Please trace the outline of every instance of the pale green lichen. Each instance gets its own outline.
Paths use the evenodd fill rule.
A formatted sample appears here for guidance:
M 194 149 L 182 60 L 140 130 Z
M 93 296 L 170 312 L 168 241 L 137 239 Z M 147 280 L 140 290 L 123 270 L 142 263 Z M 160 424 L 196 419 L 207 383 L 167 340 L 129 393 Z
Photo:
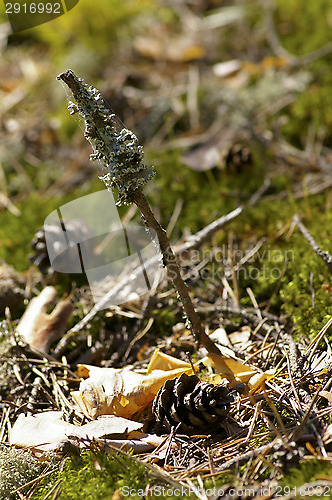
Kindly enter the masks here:
M 57 77 L 66 83 L 72 92 L 75 102 L 70 101 L 68 108 L 72 114 L 79 113 L 85 121 L 85 136 L 92 145 L 94 152 L 91 156 L 91 160 L 99 160 L 108 168 L 109 172 L 101 178 L 108 188 L 118 187 L 118 194 L 117 205 L 127 204 L 132 202 L 132 195 L 135 190 L 144 186 L 155 174 L 153 168 L 143 164 L 143 149 L 134 133 L 126 128 L 108 106 L 98 90 L 87 84 L 70 70 L 61 74 Z
M 21 494 L 25 492 L 24 488 L 20 491 L 21 496 L 15 491 L 31 481 L 40 477 L 42 473 L 51 470 L 56 470 L 57 466 L 55 459 L 50 456 L 47 460 L 41 461 L 36 458 L 28 451 L 18 450 L 14 448 L 0 444 L 0 498 L 6 500 L 12 500 L 20 498 L 26 498 Z

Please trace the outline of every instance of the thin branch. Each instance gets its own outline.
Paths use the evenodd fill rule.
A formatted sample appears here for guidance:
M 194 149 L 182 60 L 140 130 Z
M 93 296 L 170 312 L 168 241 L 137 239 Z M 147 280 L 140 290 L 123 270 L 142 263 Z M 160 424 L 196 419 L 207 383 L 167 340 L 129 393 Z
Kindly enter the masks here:
M 59 357 L 64 353 L 68 345 L 76 335 L 80 331 L 88 325 L 98 313 L 101 310 L 110 303 L 111 299 L 121 292 L 130 282 L 138 276 L 141 271 L 139 268 L 114 286 L 98 301 L 86 315 L 86 316 L 75 325 L 62 337 L 54 351 L 54 356 Z M 196 249 L 212 238 L 214 234 L 223 228 L 241 214 L 245 210 L 241 207 L 221 217 L 190 237 L 183 243 L 179 243 L 174 246 L 174 253 L 178 256 L 185 252 Z M 157 254 L 143 264 L 146 270 L 155 265 L 160 258 Z
M 298 227 L 303 235 L 307 240 L 313 249 L 320 258 L 322 258 L 325 263 L 328 267 L 330 272 L 332 272 L 332 257 L 330 253 L 321 249 L 316 242 L 308 230 L 300 220 L 298 215 L 296 213 L 293 218 L 293 219 L 295 223 Z
M 156 232 L 163 257 L 163 262 L 169 277 L 172 281 L 180 297 L 187 319 L 190 321 L 192 332 L 197 342 L 203 346 L 211 353 L 220 354 L 220 351 L 213 341 L 208 336 L 202 327 L 200 319 L 195 310 L 186 285 L 182 278 L 180 268 L 165 231 L 156 219 L 142 190 L 136 189 L 133 195 L 133 200 L 142 213 L 147 225 Z
M 143 186 L 152 178 L 155 173 L 152 168 L 143 163 L 143 149 L 134 133 L 126 128 L 109 107 L 97 89 L 87 85 L 84 81 L 76 76 L 72 71 L 68 70 L 58 76 L 72 91 L 75 102 L 70 102 L 69 107 L 71 113 L 79 113 L 84 118 L 86 127 L 85 136 L 91 144 L 94 151 L 92 158 L 102 161 L 109 172 L 101 178 L 108 188 L 118 188 L 118 194 L 117 205 L 128 204 L 134 202 L 140 210 L 147 226 L 156 233 L 161 251 L 163 255 L 163 262 L 181 300 L 184 311 L 197 343 L 202 345 L 211 353 L 220 354 L 219 349 L 205 332 L 194 307 L 186 285 L 181 275 L 181 271 L 165 231 L 155 217 L 147 200 L 142 190 Z

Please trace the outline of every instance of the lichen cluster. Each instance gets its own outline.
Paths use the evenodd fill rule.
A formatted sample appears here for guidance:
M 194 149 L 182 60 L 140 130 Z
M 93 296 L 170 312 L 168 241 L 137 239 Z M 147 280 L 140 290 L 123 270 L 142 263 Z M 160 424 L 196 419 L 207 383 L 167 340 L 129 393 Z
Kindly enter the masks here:
M 34 480 L 41 476 L 46 471 L 57 470 L 55 458 L 50 456 L 46 457 L 44 461 L 40 461 L 32 455 L 30 451 L 22 450 L 17 450 L 1 444 L 0 447 L 0 498 L 6 500 L 13 500 L 19 498 L 27 498 L 21 493 L 19 497 L 15 490 L 18 488 L 22 488 L 30 481 Z
M 91 160 L 99 160 L 108 168 L 109 172 L 101 178 L 108 188 L 118 187 L 118 193 L 117 206 L 132 203 L 132 195 L 135 190 L 144 186 L 155 174 L 153 168 L 143 164 L 143 148 L 139 143 L 135 134 L 126 128 L 108 106 L 97 89 L 87 84 L 70 70 L 57 77 L 66 83 L 72 92 L 75 102 L 69 101 L 68 108 L 72 114 L 79 113 L 85 121 L 85 136 L 92 145 L 94 152 L 91 156 Z

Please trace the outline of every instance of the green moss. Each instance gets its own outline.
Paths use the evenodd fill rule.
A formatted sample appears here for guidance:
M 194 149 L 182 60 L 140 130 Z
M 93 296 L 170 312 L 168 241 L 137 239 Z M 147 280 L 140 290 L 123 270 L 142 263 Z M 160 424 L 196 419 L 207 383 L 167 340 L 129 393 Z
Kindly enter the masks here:
M 318 332 L 331 316 L 332 310 L 331 293 L 323 285 L 330 283 L 330 274 L 326 265 L 314 252 L 302 235 L 297 232 L 291 238 L 293 253 L 294 258 L 289 263 L 286 275 L 283 279 L 282 287 L 280 291 L 280 295 L 283 302 L 283 309 L 292 319 L 298 332 L 311 336 L 317 334 Z M 307 225 L 309 229 L 322 249 L 330 250 L 328 238 L 324 238 L 321 229 L 327 222 L 330 217 L 323 214 L 315 213 L 311 221 L 307 220 Z
M 330 97 L 331 93 L 332 78 L 330 73 L 326 73 L 327 67 L 316 73 L 321 82 L 314 82 L 308 89 L 306 93 L 299 97 L 297 101 L 291 106 L 290 117 L 287 123 L 283 128 L 285 134 L 292 142 L 301 147 L 305 144 L 309 131 L 315 133 L 320 136 L 323 143 L 327 145 L 331 143 L 332 105 Z
M 233 230 L 235 242 L 242 257 L 261 238 L 266 240 L 256 255 L 237 274 L 240 301 L 243 306 L 252 306 L 251 301 L 246 291 L 247 287 L 251 288 L 257 301 L 263 308 L 268 304 L 270 312 L 284 313 L 295 327 L 297 334 L 314 336 L 332 314 L 330 292 L 321 286 L 330 283 L 330 277 L 328 269 L 324 263 L 315 253 L 296 227 L 290 236 L 289 229 L 294 214 L 298 212 L 306 214 L 305 223 L 323 249 L 331 251 L 328 229 L 332 222 L 329 208 L 331 203 L 329 194 L 322 194 L 295 201 L 291 196 L 287 199 L 263 200 L 256 206 L 249 209 L 228 227 L 227 231 L 219 233 L 216 238 L 221 249 L 228 249 L 228 231 Z M 177 224 L 178 229 L 174 241 L 180 236 L 179 229 L 189 228 L 194 233 L 212 220 L 238 206 L 239 201 L 226 194 L 236 191 L 242 194 L 254 192 L 261 183 L 260 164 L 255 164 L 252 172 L 236 175 L 215 169 L 209 175 L 203 172 L 195 172 L 182 165 L 177 151 L 167 153 L 167 158 L 159 158 L 154 189 L 151 193 L 151 198 L 155 197 L 157 206 L 161 207 L 161 217 L 165 226 L 178 198 L 183 200 L 183 208 Z M 277 174 L 272 180 L 274 192 L 284 190 L 291 181 L 290 176 Z M 214 262 L 210 266 L 210 272 L 216 280 L 221 280 L 218 271 L 223 272 L 222 264 Z
M 237 223 L 237 228 L 243 241 L 250 240 L 250 236 L 255 235 L 257 239 L 267 237 L 266 241 L 254 258 L 254 262 L 250 262 L 243 273 L 239 273 L 239 287 L 243 305 L 249 305 L 250 301 L 245 292 L 247 286 L 251 287 L 257 301 L 264 306 L 274 292 L 272 307 L 278 315 L 281 309 L 295 326 L 297 333 L 311 336 L 317 334 L 332 313 L 331 293 L 328 287 L 331 281 L 330 273 L 325 263 L 318 257 L 309 244 L 297 228 L 290 235 L 287 229 L 291 223 L 294 213 L 307 214 L 302 219 L 322 249 L 331 252 L 329 229 L 331 222 L 331 215 L 329 209 L 329 195 L 323 194 L 310 197 L 310 201 L 305 199 L 295 204 L 277 200 L 272 203 L 263 202 L 246 213 Z M 277 232 L 283 229 L 280 237 L 276 237 Z
M 57 18 L 45 25 L 40 25 L 31 30 L 13 35 L 11 40 L 19 41 L 23 40 L 37 42 L 49 47 L 55 60 L 59 62 L 68 56 L 68 49 L 72 55 L 73 51 L 85 48 L 84 57 L 97 59 L 109 52 L 112 46 L 111 42 L 115 39 L 120 30 L 139 14 L 148 11 L 154 7 L 153 1 L 149 0 L 140 1 L 136 0 L 130 0 L 126 2 L 119 0 L 110 0 L 101 4 L 96 8 L 95 0 L 80 0 L 80 4 L 64 15 Z M 79 52 L 75 57 L 79 61 Z
M 28 256 L 31 252 L 30 243 L 34 235 L 35 231 L 43 225 L 45 217 L 55 208 L 55 200 L 42 200 L 38 195 L 33 195 L 16 206 L 20 212 L 19 216 L 7 211 L 0 213 L 0 258 L 10 265 L 14 266 L 17 271 L 21 271 L 26 270 L 29 266 Z
M 149 153 L 149 161 L 155 165 L 157 175 L 150 187 L 149 195 L 161 211 L 162 224 L 166 226 L 178 200 L 183 200 L 183 206 L 176 226 L 175 239 L 180 236 L 179 231 L 189 228 L 194 233 L 217 218 L 238 206 L 242 201 L 247 199 L 261 185 L 260 166 L 255 164 L 252 171 L 238 175 L 231 175 L 216 168 L 207 172 L 197 172 L 185 166 L 181 161 L 179 151 L 173 150 L 164 155 Z
M 277 8 L 276 15 L 277 26 L 281 40 L 287 50 L 295 55 L 300 56 L 310 52 L 330 42 L 330 36 L 332 13 L 332 6 L 330 0 L 317 0 L 314 2 L 302 2 L 298 0 L 277 0 L 276 4 Z
M 166 483 L 161 483 L 155 479 L 152 473 L 146 468 L 144 464 L 133 460 L 128 456 L 115 453 L 108 454 L 100 452 L 83 451 L 80 457 L 75 457 L 67 459 L 62 472 L 58 471 L 48 478 L 44 480 L 37 493 L 34 498 L 42 500 L 58 480 L 61 479 L 61 493 L 58 498 L 61 500 L 75 500 L 79 499 L 90 500 L 98 500 L 111 499 L 114 491 L 118 490 L 122 491 L 123 496 L 128 496 L 128 492 L 131 492 L 130 498 L 135 499 L 143 498 L 148 487 L 161 489 L 171 492 L 171 487 Z M 179 498 L 179 495 L 163 495 L 170 499 L 175 498 Z M 197 498 L 193 494 L 185 498 Z M 157 496 L 149 494 L 149 497 L 156 498 Z
M 19 212 L 19 216 L 7 210 L 0 210 L 0 259 L 4 260 L 7 264 L 11 265 L 18 271 L 23 271 L 29 268 L 29 264 L 28 256 L 32 254 L 30 243 L 35 234 L 35 232 L 43 226 L 46 217 L 53 211 L 65 204 L 80 197 L 88 194 L 102 188 L 100 180 L 93 184 L 88 186 L 81 186 L 72 192 L 61 197 L 53 197 L 49 198 L 34 192 L 15 205 Z
M 313 489 L 307 488 L 307 496 L 305 496 L 305 488 L 302 492 L 300 487 L 306 483 L 322 480 L 323 481 L 331 481 L 332 471 L 332 464 L 325 461 L 314 460 L 301 463 L 295 468 L 292 469 L 285 477 L 281 479 L 279 483 L 283 490 L 283 494 L 286 495 L 297 490 L 298 494 L 297 497 L 319 499 L 324 498 L 332 498 L 331 489 L 322 487 L 321 494 L 317 490 L 317 495 L 313 495 Z
M 281 42 L 290 53 L 297 56 L 303 56 L 322 47 L 330 42 L 331 37 L 332 9 L 330 0 L 318 0 L 314 2 L 301 2 L 297 0 L 277 0 L 276 25 Z M 304 145 L 307 139 L 308 130 L 317 133 L 327 146 L 330 142 L 332 137 L 331 132 L 332 109 L 331 92 L 332 78 L 330 68 L 330 57 L 325 55 L 307 67 L 314 74 L 314 78 L 307 90 L 289 107 L 288 121 L 282 129 L 288 138 L 298 145 Z

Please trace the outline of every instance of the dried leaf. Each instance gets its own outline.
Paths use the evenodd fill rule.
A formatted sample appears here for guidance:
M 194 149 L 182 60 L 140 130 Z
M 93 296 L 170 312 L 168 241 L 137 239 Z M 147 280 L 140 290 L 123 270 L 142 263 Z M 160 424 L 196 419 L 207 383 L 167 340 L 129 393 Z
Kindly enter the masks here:
M 185 35 L 180 35 L 170 34 L 162 30 L 160 30 L 156 33 L 136 37 L 133 42 L 133 46 L 136 52 L 141 56 L 157 61 L 164 60 L 174 62 L 188 62 L 204 58 L 206 54 L 206 50 L 202 45 L 195 43 L 195 40 L 186 33 Z
M 57 296 L 56 288 L 47 285 L 39 295 L 31 300 L 17 327 L 17 332 L 27 343 L 43 352 L 47 352 L 51 343 L 62 336 L 67 327 L 67 321 L 72 312 L 72 305 L 70 301 L 66 299 L 59 301 L 52 312 L 48 315 L 46 312 L 47 307 L 54 302 Z
M 225 377 L 230 381 L 231 386 L 236 384 L 239 382 L 247 383 L 253 375 L 257 373 L 257 370 L 237 360 L 225 356 L 212 354 L 210 353 L 208 357 L 203 360 L 203 363 L 207 366 L 212 366 L 217 374 L 220 374 L 221 378 Z M 231 351 L 228 348 L 227 351 Z
M 332 392 L 326 391 L 322 391 L 318 394 L 328 400 L 329 403 L 332 403 Z
M 234 144 L 239 143 L 246 142 L 248 134 L 237 126 L 228 126 L 227 128 L 220 130 L 213 135 L 209 134 L 208 138 L 202 142 L 196 144 L 181 157 L 181 161 L 190 168 L 196 171 L 203 171 L 210 170 L 215 167 L 222 169 L 225 169 L 227 155 Z
M 124 439 L 132 437 L 136 437 L 134 433 L 142 429 L 143 424 L 111 415 L 101 417 L 97 420 L 88 423 L 82 426 L 76 426 L 62 420 L 62 413 L 55 411 L 46 412 L 27 416 L 23 414 L 19 416 L 10 432 L 9 440 L 11 445 L 15 445 L 21 447 L 29 447 L 41 451 L 53 451 L 61 449 L 71 436 L 90 440 L 105 437 L 118 437 Z
M 229 338 L 233 345 L 235 344 L 240 348 L 244 350 L 248 347 L 249 347 L 250 343 L 249 341 L 251 334 L 251 328 L 248 326 L 243 326 L 240 331 L 236 331 L 230 334 Z
M 243 62 L 243 69 L 252 75 L 261 75 L 265 71 L 274 68 L 278 69 L 286 67 L 289 63 L 286 58 L 280 57 L 268 56 L 258 63 L 255 63 L 248 61 Z
M 218 342 L 218 343 L 224 345 L 222 346 L 227 346 L 232 347 L 230 340 L 230 338 L 227 334 L 226 330 L 224 328 L 220 327 L 219 328 L 210 333 L 209 335 L 212 340 Z
M 252 376 L 248 382 L 249 393 L 252 394 L 264 388 L 265 382 L 270 380 L 274 377 L 275 371 L 275 370 L 271 369 L 273 370 L 268 370 L 262 373 L 258 373 Z
M 192 370 L 190 363 L 183 361 L 161 352 L 159 349 L 156 349 L 149 363 L 147 370 L 148 374 L 156 370 L 162 370 L 166 371 L 181 368 L 187 373 L 185 370 Z
M 183 49 L 182 58 L 183 62 L 188 62 L 201 59 L 205 58 L 206 52 L 205 48 L 201 45 L 195 44 L 193 44 Z
M 213 67 L 213 71 L 216 76 L 223 78 L 228 77 L 237 73 L 241 70 L 242 66 L 242 64 L 240 60 L 234 59 L 236 60 L 231 60 L 220 63 L 215 64 Z
M 86 417 L 93 419 L 101 415 L 110 414 L 127 418 L 140 413 L 151 403 L 160 388 L 168 379 L 172 379 L 184 373 L 192 374 L 192 367 L 190 365 L 169 370 L 154 370 L 147 374 L 140 374 L 129 369 L 102 368 L 86 365 L 78 365 L 78 372 L 89 377 L 81 382 L 79 390 L 71 393 L 74 400 Z
M 269 380 L 274 377 L 275 370 L 269 370 L 265 372 L 260 372 L 256 369 L 233 358 L 220 355 L 209 354 L 209 357 L 203 359 L 203 363 L 207 366 L 212 366 L 216 373 L 210 377 L 210 381 L 216 384 L 221 382 L 222 378 L 226 377 L 230 383 L 230 388 L 241 382 L 247 384 L 250 393 L 252 394 L 263 388 L 265 381 Z M 222 350 L 231 351 L 226 348 L 222 348 Z
M 326 428 L 324 430 L 322 438 L 323 442 L 326 444 L 330 442 L 331 442 L 332 438 L 332 424 L 328 424 Z

